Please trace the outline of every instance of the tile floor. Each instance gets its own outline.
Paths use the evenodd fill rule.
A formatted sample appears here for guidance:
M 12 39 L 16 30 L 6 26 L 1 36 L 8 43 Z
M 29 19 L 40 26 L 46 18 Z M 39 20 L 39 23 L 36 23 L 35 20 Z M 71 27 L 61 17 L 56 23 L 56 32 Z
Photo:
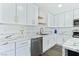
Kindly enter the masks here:
M 62 56 L 62 47 L 58 45 L 56 45 L 50 49 L 43 54 L 42 56 Z

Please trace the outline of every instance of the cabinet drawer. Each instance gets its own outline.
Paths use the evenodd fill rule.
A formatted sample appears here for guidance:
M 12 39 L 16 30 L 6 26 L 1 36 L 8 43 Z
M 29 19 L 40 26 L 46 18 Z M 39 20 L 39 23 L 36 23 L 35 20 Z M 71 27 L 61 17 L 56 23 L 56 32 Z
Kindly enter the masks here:
M 16 49 L 16 56 L 30 56 L 31 55 L 30 46 L 29 44 L 28 46 L 24 46 Z
M 15 45 L 16 44 L 12 43 L 5 42 L 4 44 L 0 46 L 0 52 L 5 51 L 12 50 L 10 49 L 15 49 Z
M 15 50 L 11 50 L 7 51 L 4 51 L 0 53 L 0 56 L 15 56 L 16 54 L 15 55 Z
M 23 40 L 16 42 L 16 48 L 24 46 L 30 45 L 30 40 L 24 40 L 22 41 Z

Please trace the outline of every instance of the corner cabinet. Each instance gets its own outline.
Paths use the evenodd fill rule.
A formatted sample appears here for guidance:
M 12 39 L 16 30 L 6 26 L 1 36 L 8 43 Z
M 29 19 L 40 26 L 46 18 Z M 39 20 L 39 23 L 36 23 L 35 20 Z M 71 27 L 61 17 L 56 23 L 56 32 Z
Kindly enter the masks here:
M 52 14 L 48 13 L 48 22 L 47 20 L 48 27 L 54 27 L 54 16 Z

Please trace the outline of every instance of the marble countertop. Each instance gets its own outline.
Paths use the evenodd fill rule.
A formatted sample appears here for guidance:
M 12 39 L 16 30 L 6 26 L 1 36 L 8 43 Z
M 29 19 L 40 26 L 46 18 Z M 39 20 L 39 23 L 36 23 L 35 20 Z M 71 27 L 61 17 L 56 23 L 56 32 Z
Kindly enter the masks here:
M 70 39 L 63 44 L 63 48 L 68 49 L 74 51 L 79 52 L 79 38 L 72 38 Z

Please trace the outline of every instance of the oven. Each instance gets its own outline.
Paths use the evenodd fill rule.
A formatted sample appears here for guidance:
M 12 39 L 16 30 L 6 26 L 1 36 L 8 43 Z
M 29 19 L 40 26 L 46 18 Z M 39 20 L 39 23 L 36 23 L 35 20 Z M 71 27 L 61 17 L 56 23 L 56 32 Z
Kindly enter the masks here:
M 73 22 L 73 26 L 75 27 L 79 27 L 79 19 L 74 19 Z

